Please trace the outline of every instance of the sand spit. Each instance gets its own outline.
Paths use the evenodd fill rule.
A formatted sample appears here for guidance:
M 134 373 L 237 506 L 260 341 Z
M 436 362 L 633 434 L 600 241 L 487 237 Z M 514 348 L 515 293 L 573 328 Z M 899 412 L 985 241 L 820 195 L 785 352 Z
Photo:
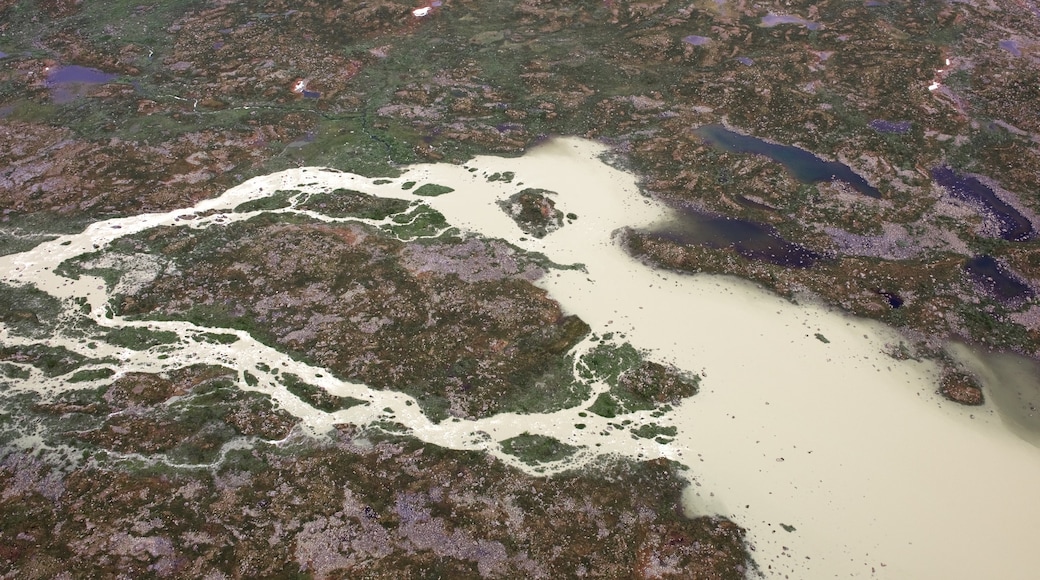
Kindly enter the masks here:
M 109 290 L 95 277 L 73 282 L 52 272 L 61 261 L 100 248 L 117 237 L 159 225 L 221 226 L 253 214 L 220 213 L 283 188 L 322 193 L 343 187 L 381 196 L 413 200 L 432 206 L 462 231 L 501 239 L 562 264 L 584 264 L 584 269 L 553 270 L 538 281 L 568 312 L 582 317 L 599 336 L 612 332 L 660 360 L 703 375 L 702 392 L 654 422 L 680 428 L 673 443 L 661 444 L 613 429 L 602 417 L 578 415 L 587 405 L 544 415 L 499 415 L 481 420 L 431 423 L 405 395 L 337 381 L 326 370 L 296 362 L 236 331 L 241 340 L 231 345 L 200 344 L 189 336 L 209 329 L 178 322 L 149 322 L 152 328 L 176 332 L 183 340 L 164 351 L 162 365 L 148 366 L 149 350 L 126 359 L 141 368 L 174 368 L 188 361 L 222 364 L 257 374 L 257 386 L 318 433 L 337 423 L 399 422 L 425 441 L 459 449 L 483 449 L 532 472 L 502 451 L 497 443 L 526 431 L 550 435 L 582 449 L 569 465 L 579 465 L 604 453 L 675 459 L 689 467 L 688 510 L 724 514 L 748 530 L 756 559 L 765 577 L 1024 578 L 1033 566 L 1033 539 L 1040 536 L 1040 505 L 1033 499 L 1040 480 L 1040 451 L 1006 426 L 992 405 L 969 409 L 953 406 L 936 395 L 936 370 L 931 363 L 893 360 L 882 352 L 901 337 L 878 323 L 852 319 L 822 307 L 792 303 L 735 278 L 658 272 L 630 258 L 613 242 L 612 233 L 623 226 L 644 227 L 670 218 L 670 210 L 640 195 L 634 177 L 600 162 L 603 146 L 576 139 L 555 139 L 516 159 L 480 157 L 463 166 L 419 165 L 393 180 L 376 180 L 322 169 L 296 169 L 256 178 L 194 208 L 101 222 L 80 234 L 64 236 L 22 254 L 0 257 L 0 277 L 15 284 L 31 283 L 58 298 L 88 297 L 96 323 L 110 328 L 133 323 L 105 315 Z M 527 237 L 497 203 L 527 187 L 549 190 L 558 210 L 578 217 L 540 239 Z M 290 372 L 333 393 L 361 398 L 371 404 L 329 414 L 309 407 L 257 366 L 261 362 Z M 447 185 L 455 191 L 434 197 L 415 196 L 408 183 Z M 647 413 L 628 415 L 637 425 L 652 421 Z

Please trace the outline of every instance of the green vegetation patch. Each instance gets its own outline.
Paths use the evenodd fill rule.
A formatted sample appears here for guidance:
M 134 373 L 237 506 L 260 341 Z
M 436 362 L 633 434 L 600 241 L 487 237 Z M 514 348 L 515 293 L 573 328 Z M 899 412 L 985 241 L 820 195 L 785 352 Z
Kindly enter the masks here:
M 370 402 L 354 398 L 334 395 L 322 388 L 305 382 L 295 374 L 285 373 L 281 375 L 280 380 L 288 391 L 315 408 L 325 412 L 334 412 L 351 408 L 358 405 L 368 405 Z
M 613 418 L 626 412 L 626 410 L 617 397 L 613 396 L 609 393 L 601 393 L 594 402 L 592 406 L 589 407 L 589 411 L 606 418 Z
M 42 336 L 50 330 L 63 310 L 59 300 L 31 286 L 13 286 L 0 282 L 0 321 L 8 327 L 13 333 L 25 336 L 37 337 Z
M 104 256 L 101 250 L 75 256 L 61 263 L 55 271 L 59 275 L 76 280 L 82 275 L 96 276 L 102 278 L 109 289 L 113 288 L 117 285 L 124 273 L 121 269 L 110 267 L 86 267 L 86 265 Z M 113 245 L 118 247 L 127 241 L 118 239 Z
M 198 342 L 205 342 L 213 344 L 232 344 L 238 341 L 239 337 L 233 334 L 225 333 L 204 332 L 192 337 Z
M 52 377 L 67 374 L 87 363 L 88 359 L 63 347 L 55 347 L 43 344 L 31 344 L 7 347 L 0 349 L 0 360 L 6 360 L 19 363 L 29 364 L 41 370 L 45 375 Z
M 7 231 L 0 231 L 0 256 L 24 252 L 28 251 L 40 244 L 47 241 L 53 240 L 56 236 L 39 233 L 14 233 Z
M 393 219 L 394 224 L 382 226 L 385 230 L 402 239 L 410 239 L 418 237 L 428 237 L 436 235 L 446 230 L 450 226 L 443 214 L 425 205 L 419 205 L 406 214 L 398 214 Z
M 515 457 L 528 464 L 550 463 L 565 459 L 573 455 L 580 448 L 568 445 L 552 437 L 525 432 L 519 436 L 508 439 L 501 443 L 502 450 L 506 453 Z
M 177 343 L 179 339 L 178 335 L 172 331 L 158 331 L 140 327 L 123 327 L 112 330 L 104 335 L 104 340 L 113 345 L 136 350 L 146 350 L 154 346 Z
M 487 181 L 492 182 L 501 181 L 507 183 L 511 183 L 515 177 L 515 173 L 511 171 L 507 171 L 503 172 L 496 172 L 492 174 L 487 177 Z
M 673 426 L 662 427 L 656 424 L 647 424 L 630 430 L 633 435 L 638 438 L 649 439 L 656 439 L 662 443 L 670 441 L 670 439 L 665 440 L 665 438 L 674 438 L 677 434 L 677 428 Z
M 70 383 L 85 382 L 104 379 L 114 375 L 116 371 L 106 367 L 107 368 L 89 369 L 85 369 L 75 372 L 68 380 Z
M 501 401 L 499 412 L 510 412 L 527 414 L 552 412 L 575 406 L 588 398 L 591 390 L 588 383 L 577 379 L 573 373 L 573 356 L 567 356 L 552 360 L 543 373 L 535 376 L 519 376 L 511 378 L 513 383 L 528 385 L 524 388 L 511 390 Z
M 315 211 L 331 217 L 341 218 L 346 217 L 356 217 L 366 219 L 381 220 L 408 210 L 409 202 L 401 199 L 379 197 L 353 190 L 340 188 L 328 193 L 319 193 L 310 195 L 297 204 L 297 208 Z
M 291 206 L 291 198 L 301 193 L 297 190 L 279 190 L 268 196 L 243 203 L 235 207 L 233 211 L 237 213 L 243 213 L 259 211 L 267 211 L 283 209 Z
M 31 372 L 27 369 L 10 363 L 0 363 L 0 376 L 13 379 L 27 379 L 31 376 Z
M 413 192 L 415 195 L 429 197 L 434 197 L 455 191 L 454 189 L 449 187 L 435 184 L 424 184 L 418 188 Z
M 644 355 L 628 343 L 617 345 L 610 343 L 600 343 L 582 357 L 579 371 L 584 379 L 604 381 L 609 387 L 608 391 L 600 394 L 589 409 L 593 413 L 608 418 L 634 411 L 655 409 L 663 405 L 672 404 L 697 393 L 700 377 L 677 368 L 645 360 Z

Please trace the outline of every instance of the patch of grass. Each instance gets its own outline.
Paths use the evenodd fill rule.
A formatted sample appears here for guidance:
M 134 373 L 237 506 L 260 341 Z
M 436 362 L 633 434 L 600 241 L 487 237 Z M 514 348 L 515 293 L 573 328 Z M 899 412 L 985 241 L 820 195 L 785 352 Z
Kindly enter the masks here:
M 531 464 L 548 463 L 562 460 L 574 454 L 579 448 L 564 443 L 551 437 L 526 432 L 518 436 L 508 439 L 501 443 L 502 450 L 506 453 L 514 456 L 526 463 Z
M 296 206 L 300 209 L 304 209 L 318 212 L 331 217 L 356 217 L 366 219 L 381 220 L 408 210 L 410 202 L 400 199 L 376 197 L 362 192 L 341 188 L 328 193 L 319 193 L 308 196 Z
M 507 183 L 511 183 L 515 177 L 515 173 L 511 171 L 504 172 L 496 172 L 492 174 L 487 177 L 487 181 L 492 182 L 501 181 Z
M 319 387 L 305 382 L 295 374 L 285 373 L 281 375 L 280 380 L 288 391 L 315 408 L 325 412 L 334 412 L 347 409 L 359 405 L 368 405 L 367 401 L 354 398 L 334 395 Z
M 611 343 L 600 343 L 580 359 L 579 371 L 582 377 L 589 380 L 600 380 L 609 385 L 609 390 L 598 397 L 589 410 L 604 417 L 610 418 L 617 415 L 642 410 L 653 410 L 661 405 L 673 403 L 697 393 L 700 378 L 676 368 L 645 360 L 644 355 L 627 342 L 619 346 Z
M 647 424 L 638 428 L 629 430 L 636 437 L 646 439 L 656 439 L 662 436 L 670 438 L 677 436 L 677 428 L 673 426 L 663 427 L 656 424 Z
M 84 382 L 104 379 L 114 375 L 115 371 L 109 368 L 100 368 L 96 369 L 85 369 L 75 372 L 72 376 L 67 379 L 71 383 Z
M 204 332 L 195 336 L 194 339 L 199 342 L 205 342 L 213 344 L 232 344 L 238 341 L 239 337 L 233 334 L 223 333 Z
M 104 340 L 113 345 L 136 350 L 146 350 L 151 347 L 166 344 L 172 344 L 178 342 L 179 338 L 175 332 L 169 331 L 159 331 L 138 327 L 123 327 L 112 330 L 104 335 Z
M 549 367 L 540 375 L 527 377 L 521 376 L 511 378 L 510 383 L 528 385 L 524 388 L 511 390 L 500 402 L 499 412 L 530 413 L 546 413 L 576 406 L 589 397 L 591 389 L 587 383 L 576 379 L 573 375 L 573 356 L 555 358 Z
M 45 335 L 52 327 L 62 311 L 61 303 L 54 297 L 31 286 L 13 286 L 0 282 L 0 321 L 16 334 L 35 337 Z
M 0 359 L 12 360 L 33 365 L 49 377 L 60 376 L 68 373 L 89 362 L 86 358 L 63 347 L 54 347 L 43 344 L 32 344 L 9 347 L 0 349 Z
M 445 230 L 449 225 L 445 217 L 439 212 L 426 206 L 418 206 L 406 214 L 399 214 L 393 218 L 395 225 L 381 226 L 385 230 L 402 239 L 433 236 Z
M 425 184 L 417 188 L 413 193 L 416 195 L 421 196 L 432 197 L 441 195 L 455 191 L 450 187 L 434 184 Z
M 233 211 L 237 213 L 244 213 L 258 211 L 268 211 L 286 208 L 291 206 L 290 198 L 301 193 L 297 190 L 279 190 L 266 197 L 245 202 L 235 207 Z
M 31 372 L 27 369 L 10 363 L 0 363 L 0 376 L 1 376 L 13 379 L 27 379 L 31 376 Z
M 618 414 L 622 414 L 626 411 L 618 399 L 609 393 L 601 393 L 597 398 L 593 404 L 588 410 L 597 415 L 607 418 L 615 418 Z
M 604 343 L 596 346 L 581 358 L 579 368 L 582 377 L 588 379 L 599 379 L 613 387 L 617 386 L 620 375 L 638 365 L 643 359 L 643 355 L 627 342 L 619 346 Z

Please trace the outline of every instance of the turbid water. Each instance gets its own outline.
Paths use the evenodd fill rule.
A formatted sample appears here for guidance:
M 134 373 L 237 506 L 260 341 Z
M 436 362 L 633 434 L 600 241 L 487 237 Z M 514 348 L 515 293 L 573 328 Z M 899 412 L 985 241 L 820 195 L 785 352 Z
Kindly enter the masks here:
M 658 272 L 624 254 L 611 235 L 621 227 L 648 228 L 674 218 L 674 211 L 639 194 L 635 177 L 600 162 L 601 145 L 575 139 L 556 139 L 517 159 L 478 157 L 463 167 L 442 164 L 414 166 L 388 183 L 328 170 L 296 169 L 248 181 L 219 197 L 180 211 L 106 221 L 19 254 L 0 257 L 0 275 L 11 284 L 32 283 L 57 297 L 86 297 L 94 307 L 92 315 L 100 325 L 144 324 L 177 333 L 183 340 L 162 350 L 130 351 L 103 344 L 90 351 L 76 338 L 54 338 L 76 352 L 120 358 L 122 370 L 174 368 L 189 363 L 214 362 L 253 372 L 259 380 L 253 388 L 267 393 L 317 434 L 340 422 L 363 424 L 391 417 L 424 441 L 455 448 L 482 449 L 529 472 L 537 470 L 503 453 L 497 443 L 526 431 L 550 435 L 581 449 L 571 462 L 543 467 L 546 472 L 575 466 L 606 452 L 638 458 L 668 457 L 689 467 L 686 506 L 691 513 L 718 512 L 747 528 L 757 563 L 766 577 L 1027 578 L 1035 560 L 1034 540 L 1040 533 L 1040 506 L 1033 500 L 1040 481 L 1040 450 L 991 405 L 967 410 L 936 396 L 936 369 L 931 363 L 892 359 L 883 351 L 902 337 L 877 323 L 852 319 L 821 306 L 793 303 L 736 278 Z M 589 404 L 542 415 L 501 415 L 477 421 L 429 422 L 407 396 L 335 380 L 327 370 L 302 364 L 235 331 L 240 340 L 230 345 L 196 342 L 190 335 L 209 330 L 180 322 L 133 323 L 105 315 L 110 289 L 98 278 L 70 281 L 52 272 L 63 260 L 95 249 L 122 235 L 167 223 L 216 228 L 254 214 L 220 213 L 283 188 L 325 193 L 341 187 L 429 204 L 464 232 L 503 239 L 562 264 L 584 263 L 584 270 L 554 270 L 538 281 L 567 312 L 582 317 L 596 334 L 620 333 L 652 357 L 703 375 L 702 391 L 659 419 L 640 412 L 628 416 L 636 425 L 653 422 L 679 429 L 671 444 L 636 438 L 609 425 L 615 421 L 582 412 Z M 540 239 L 527 238 L 497 203 L 527 186 L 553 191 L 557 209 L 579 218 Z M 285 390 L 259 363 L 283 369 L 336 394 L 357 397 L 370 403 L 332 414 L 315 410 Z M 1002 373 L 986 387 L 1001 392 L 1025 392 L 1023 373 Z M 400 188 L 408 181 L 446 185 L 455 191 L 436 197 L 421 197 Z M 17 387 L 53 392 L 68 385 L 36 375 Z M 488 181 L 487 176 L 514 171 L 514 181 Z M 979 369 L 990 369 L 993 360 L 975 357 Z M 21 342 L 3 328 L 0 342 Z M 207 217 L 186 221 L 177 218 L 206 212 Z

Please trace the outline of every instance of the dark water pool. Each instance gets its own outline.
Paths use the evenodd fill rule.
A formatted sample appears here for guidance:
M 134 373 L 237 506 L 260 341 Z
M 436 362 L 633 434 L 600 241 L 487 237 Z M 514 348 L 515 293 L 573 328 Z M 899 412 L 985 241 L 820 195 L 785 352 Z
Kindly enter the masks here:
M 676 219 L 649 232 L 642 233 L 645 237 L 661 239 L 684 245 L 696 245 L 719 249 L 731 249 L 749 259 L 794 268 L 808 268 L 824 257 L 803 246 L 784 240 L 772 227 L 745 220 L 709 215 L 691 210 L 681 210 Z
M 877 293 L 886 300 L 890 307 L 894 308 L 899 308 L 903 306 L 905 301 L 899 294 L 878 288 Z
M 1000 48 L 1010 53 L 1013 57 L 1018 57 L 1023 56 L 1015 40 L 1001 40 L 998 44 Z
M 964 269 L 974 281 L 982 286 L 992 297 L 1005 302 L 1013 302 L 1033 297 L 1034 293 L 1030 286 L 1018 278 L 992 256 L 986 255 L 980 255 L 969 260 L 964 264 Z
M 947 167 L 937 167 L 931 170 L 932 178 L 955 198 L 981 205 L 985 211 L 997 221 L 999 230 L 999 236 L 1003 239 L 1010 241 L 1024 241 L 1032 238 L 1034 234 L 1034 228 L 1030 220 L 1013 207 L 998 197 L 993 190 L 981 182 L 976 177 L 960 175 Z
M 869 126 L 876 131 L 880 133 L 887 133 L 902 134 L 907 133 L 911 128 L 913 124 L 909 121 L 890 121 L 879 119 L 870 121 Z
M 58 103 L 66 103 L 84 95 L 87 86 L 101 84 L 114 80 L 119 75 L 101 71 L 97 69 L 76 65 L 56 67 L 49 71 L 46 82 L 51 92 L 52 99 Z
M 836 179 L 846 183 L 862 194 L 876 198 L 881 198 L 880 192 L 845 164 L 834 161 L 826 161 L 803 149 L 793 146 L 770 143 L 754 137 L 734 132 L 720 125 L 705 125 L 695 130 L 695 133 L 711 145 L 729 152 L 750 153 L 764 156 L 783 165 L 795 178 L 804 183 L 815 183 L 831 181 Z

